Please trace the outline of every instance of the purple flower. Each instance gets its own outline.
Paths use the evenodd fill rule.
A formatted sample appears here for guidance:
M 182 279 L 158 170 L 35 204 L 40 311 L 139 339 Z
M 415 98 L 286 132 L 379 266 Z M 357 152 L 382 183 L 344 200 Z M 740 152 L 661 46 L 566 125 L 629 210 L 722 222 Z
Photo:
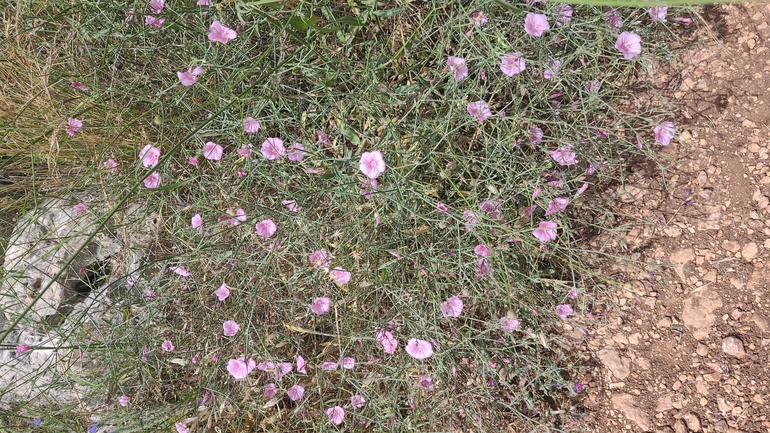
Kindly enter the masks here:
M 654 131 L 655 137 L 656 142 L 664 146 L 669 145 L 675 134 L 675 128 L 673 122 L 664 122 L 659 125 L 655 127 Z
M 666 21 L 667 11 L 668 7 L 664 6 L 654 6 L 649 9 L 649 15 L 653 22 Z
M 556 312 L 560 319 L 564 320 L 569 316 L 573 314 L 574 312 L 572 308 L 569 304 L 561 304 L 556 306 Z
M 525 18 L 525 32 L 532 36 L 538 37 L 542 35 L 544 31 L 550 30 L 550 26 L 547 20 L 547 17 L 543 14 L 538 14 L 528 13 Z
M 480 100 L 467 104 L 467 110 L 470 115 L 478 120 L 480 123 L 486 120 L 492 116 L 491 110 L 489 108 L 487 102 Z
M 460 82 L 468 76 L 468 68 L 465 59 L 463 58 L 452 56 L 448 56 L 447 60 L 447 64 L 449 69 L 453 74 L 454 79 L 456 82 Z
M 638 55 L 642 52 L 641 42 L 641 38 L 638 34 L 630 32 L 622 32 L 619 36 L 615 44 L 615 48 L 619 50 L 623 55 L 625 59 L 630 59 Z
M 577 163 L 576 154 L 572 151 L 571 147 L 562 147 L 552 151 L 549 151 L 549 155 L 560 165 L 565 166 L 573 165 Z
M 476 11 L 471 14 L 471 19 L 473 23 L 476 27 L 480 27 L 487 23 L 488 21 L 488 16 L 480 11 Z
M 517 52 L 509 52 L 504 55 L 500 68 L 503 73 L 508 76 L 511 77 L 525 70 L 526 65 L 525 60 L 521 58 L 522 54 Z

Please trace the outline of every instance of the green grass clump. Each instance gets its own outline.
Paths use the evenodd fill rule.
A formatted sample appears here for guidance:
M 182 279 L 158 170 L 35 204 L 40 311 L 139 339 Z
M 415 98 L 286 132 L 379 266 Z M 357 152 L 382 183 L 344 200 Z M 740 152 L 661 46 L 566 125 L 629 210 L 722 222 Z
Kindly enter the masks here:
M 55 52 L 41 89 L 58 96 L 42 101 L 57 110 L 37 126 L 17 110 L 7 110 L 2 123 L 7 139 L 25 121 L 25 136 L 0 161 L 40 160 L 42 145 L 72 146 L 69 166 L 80 168 L 77 180 L 56 192 L 79 191 L 89 209 L 140 204 L 143 211 L 131 217 L 156 220 L 141 276 L 113 268 L 113 286 L 125 287 L 128 276 L 139 280 L 118 297 L 102 289 L 105 324 L 83 323 L 83 333 L 68 340 L 104 363 L 87 381 L 90 395 L 65 415 L 45 415 L 42 427 L 88 428 L 91 414 L 122 431 L 167 431 L 178 421 L 198 431 L 308 431 L 341 429 L 363 431 L 495 431 L 545 425 L 559 427 L 582 414 L 576 383 L 580 355 L 563 349 L 557 304 L 570 304 L 579 315 L 591 298 L 584 285 L 594 277 L 581 256 L 581 243 L 595 206 L 584 199 L 601 179 L 613 179 L 629 158 L 654 154 L 653 126 L 669 118 L 660 108 L 630 105 L 628 89 L 643 80 L 655 61 L 670 57 L 673 37 L 665 23 L 652 24 L 643 9 L 619 10 L 625 27 L 611 28 L 601 8 L 575 5 L 571 22 L 555 25 L 563 5 L 544 3 L 509 7 L 503 2 L 286 2 L 220 2 L 214 7 L 197 6 L 191 1 L 170 1 L 157 17 L 165 19 L 162 28 L 145 25 L 146 4 L 118 5 L 105 1 L 19 5 L 12 30 L 27 35 L 29 46 L 17 47 L 36 61 Z M 245 380 L 235 380 L 226 369 L 228 360 L 246 356 L 258 362 L 294 362 L 298 355 L 307 361 L 307 374 L 294 370 L 278 381 L 272 371 L 254 370 Z M 258 151 L 268 136 L 305 146 L 303 161 L 267 160 Z M 367 191 L 358 164 L 362 152 L 382 151 L 387 167 L 374 191 Z M 331 267 L 343 267 L 353 274 L 348 284 L 335 284 L 329 270 L 311 267 L 307 256 L 323 248 L 332 256 Z M 628 61 L 613 46 L 620 31 L 641 34 L 644 54 Z M 552 28 L 540 38 L 523 32 L 527 12 L 545 14 Z M 508 52 L 520 52 L 528 68 L 512 78 L 501 74 L 501 58 Z M 434 355 L 417 361 L 403 349 L 411 337 L 431 342 Z M 206 39 L 214 19 L 238 31 L 226 45 Z M 558 223 L 557 239 L 542 244 L 532 233 L 545 219 Z M 469 77 L 456 83 L 447 67 L 448 55 L 465 58 Z M 149 142 L 162 151 L 158 165 L 148 171 L 137 155 Z M 467 104 L 480 100 L 487 101 L 493 116 L 481 123 L 467 113 Z M 465 304 L 459 318 L 443 317 L 440 304 L 457 295 Z M 194 85 L 182 87 L 176 73 L 199 65 L 205 70 Z M 388 355 L 377 340 L 378 330 L 390 330 L 400 347 Z M 560 166 L 548 152 L 568 148 L 576 153 L 577 164 Z M 308 308 L 318 296 L 333 300 L 330 312 L 317 316 Z M 223 146 L 222 160 L 207 160 L 201 152 L 207 141 Z M 322 371 L 322 362 L 355 358 L 355 368 Z M 267 240 L 256 233 L 256 222 L 274 220 L 278 231 Z M 340 405 L 347 413 L 339 428 L 329 423 L 325 410 Z M 565 211 L 545 216 L 548 203 L 557 197 L 570 200 Z M 68 117 L 83 119 L 83 129 L 70 137 L 63 132 Z M 245 134 L 242 121 L 250 115 L 262 124 L 258 133 Z M 247 219 L 237 226 L 228 224 L 228 210 L 243 209 Z M 236 320 L 241 330 L 233 337 L 221 336 L 224 321 Z M 161 176 L 161 188 L 147 189 L 142 181 L 153 171 Z M 285 392 L 297 383 L 306 389 L 302 399 L 292 402 Z M 477 28 L 470 17 L 475 10 L 488 14 L 489 22 Z M 503 331 L 500 320 L 515 318 L 521 323 L 513 333 Z M 558 59 L 561 72 L 546 80 L 542 73 Z M 220 302 L 213 292 L 225 283 L 231 296 Z M 245 157 L 235 152 L 251 142 L 254 155 Z M 276 384 L 276 397 L 263 396 L 265 384 Z M 180 265 L 192 274 L 186 278 L 167 269 Z M 190 226 L 197 213 L 205 224 L 200 232 Z M 108 158 L 118 162 L 116 174 L 103 168 Z M 492 252 L 485 259 L 474 251 L 482 243 Z M 103 226 L 123 230 L 107 213 Z M 355 394 L 367 401 L 360 409 L 350 404 Z M 125 408 L 116 403 L 121 395 L 132 398 Z M 168 339 L 176 348 L 168 353 L 160 345 Z M 29 425 L 29 419 L 17 417 L 6 422 Z M 294 200 L 296 213 L 282 202 Z M 539 127 L 543 139 L 531 137 Z

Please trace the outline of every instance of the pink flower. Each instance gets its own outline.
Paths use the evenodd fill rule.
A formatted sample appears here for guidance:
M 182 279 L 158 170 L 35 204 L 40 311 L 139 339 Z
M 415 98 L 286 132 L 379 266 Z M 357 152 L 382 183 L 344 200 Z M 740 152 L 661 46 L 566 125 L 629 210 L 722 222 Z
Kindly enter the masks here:
M 16 355 L 19 355 L 24 353 L 32 349 L 32 347 L 28 345 L 25 345 L 21 344 L 16 346 Z
M 322 249 L 316 251 L 309 255 L 308 259 L 312 267 L 317 269 L 322 268 L 328 268 L 331 263 L 331 257 L 326 249 Z
M 513 332 L 519 327 L 520 323 L 517 319 L 513 318 L 503 318 L 500 322 L 501 329 L 506 332 L 512 333 Z
M 426 392 L 430 392 L 434 391 L 435 387 L 432 378 L 428 376 L 422 376 L 419 381 L 419 385 L 422 390 Z
M 157 172 L 153 172 L 146 178 L 145 178 L 143 182 L 146 188 L 151 189 L 158 188 L 160 185 L 161 181 L 161 177 Z
M 375 179 L 366 178 L 362 183 L 359 189 L 359 194 L 363 195 L 367 200 L 371 200 L 374 192 L 378 191 L 378 181 Z
M 568 295 L 569 298 L 574 300 L 575 299 L 579 296 L 579 292 L 575 289 L 571 289 Z
M 345 414 L 344 410 L 341 406 L 336 406 L 332 408 L 327 408 L 324 413 L 328 416 L 329 421 L 334 423 L 336 425 L 342 424 Z
M 276 396 L 277 393 L 276 389 L 276 385 L 273 383 L 269 383 L 264 386 L 263 393 L 264 397 L 268 398 L 272 398 Z
M 630 59 L 638 55 L 642 52 L 641 41 L 641 37 L 637 34 L 629 32 L 622 32 L 619 36 L 615 44 L 615 48 L 619 50 L 623 55 L 625 59 Z
M 228 287 L 224 283 L 214 292 L 217 297 L 219 301 L 223 301 L 230 295 L 230 291 Z
M 158 164 L 161 151 L 157 148 L 151 145 L 152 144 L 148 144 L 139 152 L 139 157 L 142 164 L 144 168 L 150 168 L 154 167 Z
M 571 22 L 572 17 L 573 13 L 573 9 L 570 5 L 561 3 L 557 6 L 556 11 L 557 16 L 556 25 L 561 26 L 564 24 Z
M 585 192 L 589 185 L 588 183 L 584 183 L 581 187 L 577 192 L 577 195 L 580 195 Z
M 477 27 L 481 27 L 482 26 L 488 22 L 488 16 L 480 11 L 476 11 L 471 14 L 471 20 L 473 24 Z
M 466 62 L 464 58 L 457 57 L 453 56 L 448 56 L 447 63 L 449 69 L 453 74 L 455 82 L 460 82 L 468 76 L 468 70 Z
M 378 342 L 382 345 L 385 352 L 389 354 L 393 354 L 398 347 L 398 341 L 395 339 L 390 331 L 379 331 L 376 338 Z
M 241 148 L 236 150 L 236 151 L 240 157 L 249 158 L 252 156 L 252 147 L 253 147 L 251 143 L 247 143 L 249 144 L 243 144 Z
M 241 222 L 245 222 L 247 219 L 245 212 L 242 208 L 238 208 L 234 213 L 231 208 L 227 210 L 227 214 L 230 215 L 230 218 L 220 218 L 220 221 L 225 220 L 230 224 L 234 226 L 238 226 Z
M 571 147 L 562 147 L 552 151 L 549 151 L 549 155 L 560 165 L 564 166 L 575 165 L 578 161 L 576 158 L 576 153 L 572 151 Z
M 211 160 L 220 160 L 223 154 L 223 148 L 219 145 L 210 141 L 203 146 L 203 154 L 206 159 Z
M 317 139 L 318 143 L 329 145 L 331 144 L 330 140 L 325 132 L 319 129 L 317 131 Z
M 258 132 L 260 128 L 260 122 L 256 121 L 254 118 L 249 116 L 243 120 L 244 132 L 249 134 Z
M 189 433 L 189 430 L 187 426 L 184 422 L 176 422 L 175 424 L 175 428 L 177 432 L 178 433 Z
M 227 27 L 223 25 L 218 21 L 215 20 L 210 26 L 208 34 L 208 40 L 215 42 L 219 42 L 225 44 L 230 40 L 235 39 L 237 35 L 236 31 Z
M 198 167 L 199 162 L 197 158 L 197 157 L 192 156 L 194 157 L 189 157 L 188 162 L 191 165 Z
M 282 200 L 282 205 L 286 207 L 289 211 L 297 213 L 300 209 L 299 207 L 294 200 Z
M 290 362 L 281 362 L 283 363 L 278 363 L 275 370 L 276 380 L 281 380 L 282 377 L 292 371 L 293 367 L 292 363 Z
M 359 168 L 362 173 L 371 179 L 375 179 L 386 170 L 386 165 L 381 152 L 379 151 L 373 151 L 371 152 L 364 152 L 361 156 Z
M 413 338 L 409 339 L 405 349 L 408 354 L 416 359 L 421 360 L 429 358 L 433 355 L 433 351 L 431 343 L 427 341 Z
M 287 391 L 287 395 L 288 395 L 291 401 L 297 401 L 303 398 L 305 390 L 305 388 L 299 385 L 294 385 Z
M 559 74 L 561 66 L 561 61 L 557 59 L 551 59 L 546 62 L 543 73 L 543 77 L 546 79 L 550 79 L 554 76 L 560 75 Z
M 168 268 L 177 274 L 184 277 L 188 277 L 191 275 L 189 271 L 187 271 L 184 267 L 180 266 L 171 266 Z
M 538 228 L 533 231 L 533 235 L 542 242 L 546 242 L 551 241 L 556 239 L 557 233 L 557 223 L 552 221 L 541 221 Z
M 338 365 L 336 362 L 328 361 L 324 361 L 321 365 L 321 369 L 325 371 L 335 370 L 336 369 Z
M 223 334 L 230 337 L 235 335 L 240 329 L 240 326 L 235 321 L 231 320 L 228 320 L 223 323 Z
M 528 138 L 535 144 L 539 143 L 542 141 L 544 134 L 543 130 L 533 124 L 531 124 L 529 128 Z
M 359 408 L 363 407 L 366 401 L 364 397 L 362 396 L 357 394 L 350 397 L 350 405 L 355 408 Z
M 486 120 L 492 116 L 491 110 L 489 108 L 487 102 L 480 100 L 467 104 L 467 111 L 471 116 L 475 118 L 481 123 Z
M 75 216 L 79 216 L 80 215 L 86 211 L 86 207 L 84 203 L 80 202 L 75 207 L 75 211 L 74 209 Z
M 212 0 L 197 0 L 196 5 L 199 6 L 213 6 Z
M 193 216 L 191 220 L 191 224 L 192 228 L 196 229 L 199 233 L 201 233 L 203 228 L 203 222 L 202 217 L 198 214 L 197 214 Z
M 486 245 L 484 244 L 479 244 L 474 248 L 474 252 L 478 255 L 482 257 L 489 257 L 490 253 Z
M 606 17 L 605 19 L 608 24 L 615 28 L 620 28 L 622 25 L 622 20 L 615 9 L 610 8 L 605 10 Z
M 667 11 L 668 8 L 665 6 L 654 6 L 649 9 L 649 15 L 653 22 L 666 21 Z
M 108 170 L 112 172 L 116 172 L 117 170 L 117 164 L 114 160 L 110 159 L 108 159 L 108 160 L 104 162 L 104 167 Z
M 127 12 L 126 16 L 124 20 L 126 22 L 125 27 L 129 27 L 129 23 L 134 22 L 134 23 L 138 22 L 138 19 L 135 13 L 135 12 L 134 8 L 129 8 Z
M 287 158 L 291 161 L 295 162 L 299 162 L 303 160 L 306 154 L 305 150 L 301 143 L 295 142 L 289 149 Z
M 164 340 L 161 346 L 163 351 L 168 352 L 169 352 L 173 351 L 175 347 L 174 347 L 173 343 L 169 340 Z
M 131 399 L 130 398 L 130 397 L 123 395 L 124 396 L 120 396 L 118 399 L 119 404 L 123 407 L 126 407 Z
M 310 309 L 314 313 L 318 315 L 322 315 L 330 311 L 332 303 L 331 299 L 327 297 L 316 297 Z
M 494 274 L 494 269 L 490 266 L 489 261 L 485 258 L 481 258 L 477 263 L 477 274 L 479 278 L 483 278 L 489 275 Z
M 564 212 L 569 202 L 569 199 L 565 198 L 558 197 L 548 202 L 548 208 L 545 213 L 545 217 L 555 213 Z
M 297 356 L 296 359 L 296 366 L 297 372 L 304 374 L 306 374 L 306 363 L 303 357 L 301 356 Z
M 202 75 L 205 71 L 202 67 L 199 66 L 195 68 L 191 67 L 186 71 L 177 71 L 177 75 L 179 80 L 183 86 L 191 86 L 197 82 L 198 76 Z
M 276 232 L 277 228 L 276 224 L 270 219 L 266 219 L 257 223 L 255 227 L 258 235 L 266 238 L 270 238 Z
M 561 320 L 565 320 L 568 316 L 572 315 L 574 312 L 572 308 L 569 304 L 562 304 L 556 306 L 556 312 L 559 317 Z
M 72 81 L 71 84 L 72 87 L 81 90 L 87 90 L 87 86 L 84 84 Z
M 510 52 L 503 55 L 502 62 L 500 68 L 504 75 L 511 77 L 525 70 L 526 66 L 525 60 L 521 58 L 522 54 L 517 52 Z
M 448 212 L 448 207 L 444 204 L 440 202 L 438 202 L 436 206 L 438 211 L 443 213 Z
M 664 122 L 659 125 L 655 127 L 654 131 L 655 137 L 656 142 L 664 146 L 669 145 L 675 134 L 675 128 L 673 122 Z
M 158 29 L 161 29 L 166 19 L 162 18 L 159 19 L 151 15 L 147 15 L 145 18 L 145 25 L 148 26 L 152 25 Z
M 330 271 L 333 280 L 336 284 L 343 285 L 348 284 L 350 280 L 351 276 L 350 272 L 341 267 L 336 267 Z
M 355 359 L 351 357 L 344 357 L 341 364 L 343 369 L 350 370 L 354 369 L 355 365 Z
M 541 14 L 528 13 L 525 18 L 525 25 L 524 23 L 525 32 L 532 36 L 538 37 L 542 35 L 544 31 L 551 29 L 546 16 L 547 15 Z
M 459 317 L 462 311 L 464 306 L 463 302 L 460 298 L 456 296 L 452 296 L 446 301 L 440 304 L 440 309 L 444 317 Z
M 675 20 L 679 22 L 685 23 L 689 23 L 692 21 L 691 18 L 683 17 L 676 17 Z
M 270 160 L 274 160 L 279 158 L 286 153 L 283 142 L 280 138 L 268 137 L 262 144 L 261 149 L 261 153 L 266 159 Z
M 247 377 L 250 372 L 256 367 L 256 363 L 251 357 L 247 360 L 243 357 L 235 359 L 231 359 L 228 361 L 227 370 L 236 380 L 241 380 Z
M 466 231 L 472 231 L 474 227 L 478 224 L 479 220 L 478 214 L 470 210 L 464 210 L 463 213 L 463 220 L 465 223 L 465 227 Z
M 154 13 L 158 14 L 162 13 L 163 10 L 165 5 L 165 0 L 150 0 L 149 5 L 150 10 Z
M 73 136 L 81 129 L 83 125 L 82 121 L 76 118 L 68 118 L 68 124 L 66 130 L 67 134 L 72 137 Z

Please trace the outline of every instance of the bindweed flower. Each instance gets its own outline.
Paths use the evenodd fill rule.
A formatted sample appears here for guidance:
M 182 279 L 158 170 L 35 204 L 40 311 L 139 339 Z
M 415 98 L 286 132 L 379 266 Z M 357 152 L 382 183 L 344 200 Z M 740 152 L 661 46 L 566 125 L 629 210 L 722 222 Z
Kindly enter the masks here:
M 564 166 L 568 166 L 576 164 L 578 161 L 576 158 L 576 152 L 572 151 L 571 147 L 562 147 L 555 150 L 549 152 L 549 154 L 557 164 Z
M 266 159 L 270 160 L 274 160 L 279 158 L 286 153 L 285 148 L 283 144 L 283 139 L 273 137 L 269 137 L 262 143 L 261 148 L 261 153 Z
M 19 355 L 31 350 L 32 346 L 20 344 L 16 346 L 16 355 Z
M 355 365 L 355 359 L 351 357 L 344 357 L 342 360 L 341 364 L 343 369 L 350 370 L 354 369 Z
M 454 79 L 456 82 L 460 82 L 468 76 L 468 68 L 465 59 L 463 58 L 452 56 L 448 56 L 447 60 L 447 64 L 449 69 L 453 74 Z
M 82 127 L 84 123 L 80 120 L 76 118 L 68 118 L 68 124 L 66 128 L 66 133 L 71 137 L 75 135 Z
M 649 9 L 649 15 L 652 21 L 655 22 L 661 21 L 665 22 L 666 20 L 668 7 L 664 6 L 654 6 Z
M 216 160 L 221 160 L 223 153 L 223 148 L 219 145 L 210 141 L 203 146 L 203 155 L 206 159 L 211 160 L 218 161 Z
M 297 401 L 302 399 L 304 395 L 305 389 L 305 388 L 299 385 L 294 385 L 287 391 L 287 395 L 288 395 L 291 401 Z
M 191 67 L 186 71 L 177 71 L 177 76 L 180 82 L 184 86 L 191 86 L 197 82 L 199 76 L 205 72 L 202 67 L 199 66 L 195 68 Z
M 199 162 L 197 158 L 193 156 L 188 158 L 188 162 L 189 164 L 195 166 L 193 167 L 198 167 Z
M 175 348 L 173 344 L 170 340 L 164 340 L 161 346 L 162 350 L 166 352 L 170 352 L 174 350 Z
M 474 11 L 471 15 L 471 20 L 474 25 L 479 28 L 488 22 L 488 18 L 487 14 L 485 14 L 479 11 Z
M 543 130 L 533 124 L 531 124 L 529 128 L 528 139 L 534 144 L 540 143 L 542 141 L 544 134 Z
M 481 279 L 494 274 L 494 269 L 490 265 L 489 261 L 485 258 L 483 258 L 477 261 L 477 276 Z
M 506 76 L 511 77 L 525 70 L 526 66 L 525 60 L 522 58 L 522 54 L 517 52 L 510 52 L 503 55 L 502 62 L 500 68 L 501 70 Z
M 485 244 L 478 244 L 474 249 L 474 253 L 482 257 L 489 257 L 490 253 L 489 250 Z
M 479 100 L 468 104 L 467 109 L 468 114 L 477 119 L 481 123 L 491 117 L 492 115 L 491 111 L 488 106 L 487 102 L 483 100 Z
M 336 406 L 326 409 L 324 413 L 327 415 L 329 421 L 336 425 L 340 425 L 343 421 L 345 414 L 344 409 L 339 406 Z
M 572 308 L 569 304 L 562 304 L 556 306 L 556 312 L 558 316 L 561 320 L 565 320 L 568 316 L 572 315 L 574 312 Z
M 131 399 L 130 398 L 130 397 L 123 395 L 124 396 L 120 396 L 118 399 L 119 404 L 123 407 L 127 407 L 127 406 Z
M 506 332 L 512 333 L 513 332 L 519 327 L 520 323 L 517 319 L 513 318 L 503 318 L 500 322 L 501 329 Z
M 145 15 L 145 25 L 148 26 L 153 26 L 158 29 L 161 29 L 166 19 L 162 18 L 157 18 L 151 15 L 147 15 L 146 17 Z
M 184 422 L 179 422 L 175 423 L 175 428 L 177 433 L 189 433 L 189 430 L 187 426 Z
M 301 143 L 296 142 L 289 148 L 287 158 L 291 161 L 295 162 L 299 162 L 303 160 L 306 154 L 304 147 Z
M 430 392 L 434 391 L 435 387 L 432 378 L 428 376 L 424 376 L 420 378 L 419 383 L 420 388 L 425 392 Z
M 608 24 L 615 28 L 620 28 L 622 25 L 622 20 L 616 10 L 612 8 L 606 8 L 605 11 L 606 17 L 605 19 Z
M 381 152 L 379 151 L 373 151 L 371 152 L 364 152 L 361 157 L 359 167 L 360 171 L 370 179 L 375 179 L 386 170 L 386 165 Z
M 316 269 L 324 268 L 328 268 L 331 263 L 331 257 L 325 248 L 314 252 L 307 257 L 311 266 Z
M 378 332 L 376 339 L 382 345 L 385 352 L 389 354 L 393 354 L 397 350 L 398 346 L 398 340 L 396 340 L 390 331 L 384 331 L 382 330 Z
M 363 407 L 366 401 L 364 397 L 360 395 L 354 395 L 350 397 L 350 405 L 355 408 L 359 408 Z
M 559 75 L 561 67 L 561 61 L 557 59 L 549 59 L 546 63 L 544 68 L 543 75 L 544 79 L 550 79 L 555 76 Z
M 158 14 L 162 13 L 163 10 L 165 6 L 165 0 L 150 0 L 149 5 L 150 10 L 154 13 Z
M 465 227 L 466 231 L 472 231 L 474 227 L 478 224 L 479 220 L 478 214 L 470 210 L 464 210 L 463 213 L 463 220 L 465 223 Z
M 623 32 L 619 35 L 614 47 L 620 51 L 625 59 L 630 59 L 638 55 L 642 52 L 641 42 L 641 38 L 638 34 L 630 32 Z
M 655 137 L 656 142 L 664 146 L 668 146 L 674 137 L 675 133 L 675 128 L 673 122 L 664 122 L 659 125 L 655 127 L 654 131 Z
M 335 362 L 331 361 L 324 361 L 321 365 L 321 370 L 325 371 L 329 371 L 336 370 L 337 366 L 339 365 Z
M 297 356 L 296 359 L 296 368 L 297 372 L 304 374 L 307 374 L 306 369 L 306 362 L 302 356 Z
M 191 276 L 191 273 L 181 266 L 170 266 L 169 269 L 179 275 L 184 277 L 188 277 Z
M 265 385 L 263 389 L 263 393 L 264 397 L 268 398 L 272 398 L 276 396 L 277 394 L 276 386 L 274 383 L 270 383 Z
M 409 339 L 405 348 L 406 352 L 415 359 L 422 360 L 429 358 L 433 355 L 433 351 L 431 343 L 427 341 L 413 338 Z
M 561 3 L 557 6 L 556 11 L 557 16 L 556 25 L 561 26 L 570 22 L 572 18 L 573 13 L 573 9 L 570 5 Z
M 575 289 L 571 289 L 568 295 L 569 298 L 574 300 L 575 299 L 579 296 L 579 292 Z
M 533 236 L 542 242 L 546 242 L 551 241 L 556 239 L 557 233 L 557 223 L 552 221 L 541 221 L 538 228 L 533 231 Z
M 241 148 L 236 150 L 236 151 L 240 157 L 247 158 L 251 158 L 253 151 L 252 152 L 253 145 L 250 143 L 243 144 Z
M 257 234 L 265 238 L 269 238 L 273 236 L 276 232 L 277 228 L 276 224 L 270 219 L 266 219 L 257 223 L 255 227 Z
M 316 297 L 314 301 L 310 308 L 312 312 L 318 315 L 322 315 L 330 311 L 332 303 L 331 299 L 327 297 Z
M 550 29 L 550 26 L 547 19 L 546 15 L 540 14 L 528 13 L 525 18 L 525 25 L 524 23 L 525 32 L 532 36 L 539 37 L 546 31 Z
M 86 211 L 86 205 L 83 203 L 81 202 L 76 205 L 74 210 L 75 216 L 78 216 L 82 214 Z
M 464 306 L 463 302 L 460 298 L 456 296 L 452 296 L 446 301 L 440 304 L 440 310 L 444 317 L 452 317 L 454 318 L 459 317 L 462 312 Z
M 230 295 L 230 291 L 228 287 L 224 284 L 223 284 L 214 292 L 217 297 L 219 301 L 224 301 Z
M 227 370 L 236 380 L 241 380 L 247 377 L 250 372 L 256 367 L 256 362 L 251 358 L 246 359 L 243 357 L 235 359 L 231 359 L 228 361 Z
M 104 168 L 111 172 L 116 172 L 117 170 L 117 164 L 114 160 L 110 159 L 108 159 L 108 160 L 104 162 Z
M 244 132 L 249 134 L 258 132 L 260 128 L 260 122 L 256 121 L 254 118 L 249 116 L 243 120 Z
M 549 200 L 547 211 L 546 209 L 545 216 L 557 213 L 564 212 L 570 200 L 566 198 L 557 197 L 550 201 Z
M 145 178 L 143 182 L 146 188 L 150 189 L 154 189 L 159 187 L 161 183 L 161 176 L 156 172 L 152 172 L 149 176 Z
M 220 22 L 216 20 L 209 26 L 208 37 L 209 40 L 215 42 L 219 42 L 226 45 L 228 41 L 235 39 L 237 35 L 236 31 L 225 26 L 220 23 Z
M 152 144 L 148 144 L 139 152 L 139 157 L 143 167 L 148 168 L 153 168 L 158 164 L 161 151 L 157 148 L 151 145 Z
M 341 267 L 336 267 L 330 271 L 330 273 L 334 282 L 339 285 L 344 285 L 349 283 L 351 277 L 351 273 L 345 269 Z
M 223 323 L 223 335 L 231 337 L 235 335 L 240 329 L 240 326 L 235 321 L 231 320 L 228 320 Z

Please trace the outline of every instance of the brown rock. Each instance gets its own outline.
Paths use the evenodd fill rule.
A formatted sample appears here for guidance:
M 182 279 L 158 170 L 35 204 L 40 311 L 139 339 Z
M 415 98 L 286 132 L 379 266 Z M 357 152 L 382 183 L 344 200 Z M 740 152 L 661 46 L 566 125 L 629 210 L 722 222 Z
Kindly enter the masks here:
M 693 260 L 695 256 L 692 248 L 686 248 L 684 249 L 678 250 L 672 253 L 670 257 L 670 260 L 675 263 L 682 265 L 686 264 Z
M 688 296 L 683 303 L 683 309 L 681 317 L 685 326 L 692 331 L 694 338 L 701 340 L 708 337 L 710 328 L 713 326 L 715 319 L 715 311 L 722 307 L 722 301 L 718 294 L 709 289 L 705 289 Z
M 738 242 L 725 240 L 722 245 L 723 248 L 728 251 L 732 253 L 735 253 L 741 250 L 741 246 Z
M 680 419 L 675 422 L 674 429 L 675 433 L 688 433 L 688 429 L 683 420 Z
M 742 252 L 742 257 L 746 260 L 750 260 L 756 257 L 756 256 L 758 252 L 758 247 L 756 243 L 752 242 L 751 242 L 743 246 Z
M 696 432 L 700 431 L 701 427 L 700 422 L 698 418 L 695 414 L 691 413 L 686 414 L 681 417 L 686 422 L 687 428 L 691 431 Z
M 722 342 L 722 351 L 727 354 L 736 358 L 741 359 L 745 358 L 746 354 L 742 342 L 739 338 L 730 336 L 723 339 Z
M 630 361 L 621 357 L 615 349 L 611 348 L 604 348 L 597 353 L 600 360 L 612 373 L 617 379 L 622 380 L 629 376 L 630 372 Z
M 663 395 L 658 398 L 656 407 L 655 412 L 664 412 L 673 409 L 673 393 L 668 393 Z
M 613 408 L 623 413 L 625 417 L 637 424 L 643 431 L 649 431 L 651 427 L 649 416 L 640 408 L 636 405 L 631 395 L 622 393 L 613 395 L 612 400 Z
M 760 315 L 756 313 L 750 316 L 749 320 L 755 323 L 758 328 L 765 333 L 770 332 L 770 324 L 767 319 Z

